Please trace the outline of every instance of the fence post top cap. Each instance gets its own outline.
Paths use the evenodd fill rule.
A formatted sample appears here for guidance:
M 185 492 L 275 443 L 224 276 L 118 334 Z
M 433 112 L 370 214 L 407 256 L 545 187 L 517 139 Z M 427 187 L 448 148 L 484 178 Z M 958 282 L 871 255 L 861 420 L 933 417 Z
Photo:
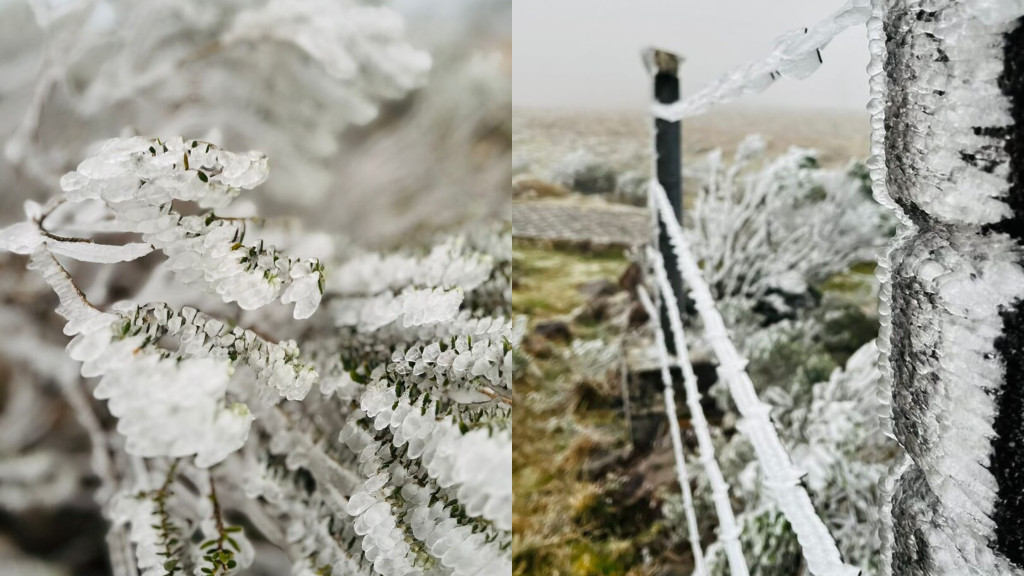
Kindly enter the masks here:
M 643 61 L 647 70 L 652 76 L 659 73 L 664 73 L 677 74 L 679 67 L 686 59 L 669 51 L 651 47 L 643 50 L 642 55 Z

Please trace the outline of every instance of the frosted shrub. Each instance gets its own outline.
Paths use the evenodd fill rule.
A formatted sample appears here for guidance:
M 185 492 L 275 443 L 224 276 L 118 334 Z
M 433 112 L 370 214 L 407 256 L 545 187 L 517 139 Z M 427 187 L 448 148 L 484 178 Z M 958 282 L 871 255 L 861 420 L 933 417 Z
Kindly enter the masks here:
M 814 502 L 816 511 L 827 525 L 846 561 L 860 568 L 863 574 L 879 574 L 881 567 L 878 551 L 881 544 L 878 530 L 882 500 L 879 483 L 896 456 L 897 446 L 880 427 L 877 394 L 880 376 L 877 366 L 877 348 L 872 340 L 851 356 L 845 368 L 838 368 L 825 380 L 808 387 L 795 379 L 788 387 L 781 385 L 770 389 L 763 395 L 774 407 L 773 420 L 780 424 L 779 433 L 798 468 L 806 472 L 804 482 Z M 769 564 L 751 563 L 751 573 L 765 576 L 789 574 L 801 565 L 800 547 L 789 525 L 769 495 L 761 489 L 760 472 L 750 444 L 741 435 L 728 438 L 721 452 L 721 461 L 726 477 L 737 479 L 731 483 L 732 492 L 741 499 L 743 512 L 736 519 L 743 525 L 742 546 L 748 559 L 771 557 L 777 560 Z M 727 574 L 727 562 L 720 542 L 714 542 L 708 549 L 709 566 L 713 574 Z M 706 480 L 700 474 L 698 494 L 706 490 Z M 674 517 L 679 511 L 670 509 Z
M 854 165 L 846 171 L 819 168 L 815 151 L 795 148 L 772 160 L 763 160 L 764 142 L 759 136 L 750 136 L 741 143 L 731 164 L 725 164 L 719 151 L 710 153 L 694 207 L 686 213 L 692 219 L 691 242 L 697 258 L 703 262 L 703 272 L 716 297 L 731 316 L 747 315 L 761 301 L 785 314 L 789 305 L 782 296 L 804 294 L 809 286 L 819 282 L 859 261 L 873 261 L 877 251 L 884 243 L 890 225 L 886 212 L 871 200 L 860 170 Z
M 510 574 L 512 494 L 509 367 L 524 325 L 503 315 L 510 263 L 508 237 L 492 230 L 442 239 L 430 249 L 387 255 L 357 251 L 315 232 L 279 228 L 273 220 L 229 215 L 240 210 L 236 199 L 268 179 L 268 159 L 261 153 L 232 154 L 206 141 L 133 137 L 108 140 L 60 181 L 63 192 L 43 206 L 28 202 L 25 221 L 0 230 L 0 248 L 29 256 L 29 265 L 58 296 L 69 357 L 80 363 L 85 382 L 68 375 L 66 386 L 90 390 L 116 420 L 116 431 L 105 428 L 88 402 L 73 403 L 93 442 L 93 470 L 103 484 L 96 495 L 113 526 L 108 541 L 115 570 L 135 565 L 142 574 L 230 574 L 260 561 L 256 544 L 269 543 L 286 553 L 295 574 Z M 89 266 L 137 260 L 155 251 L 165 255 L 135 299 L 104 306 L 92 303 L 71 275 Z M 327 259 L 295 256 L 268 243 L 274 236 L 293 247 L 318 246 Z M 41 359 L 23 351 L 14 355 L 39 371 Z M 167 294 L 172 303 L 138 300 L 151 294 Z M 242 517 L 256 529 L 250 534 L 230 521 Z M 291 316 L 303 325 L 297 329 L 281 311 L 282 305 L 292 305 Z M 274 339 L 273 333 L 296 333 L 296 339 Z M 169 289 L 175 281 L 199 292 Z
M 712 154 L 694 208 L 686 213 L 692 218 L 691 243 L 717 300 L 728 314 L 728 331 L 750 363 L 747 367 L 759 397 L 772 407 L 771 419 L 796 468 L 807 473 L 803 481 L 817 512 L 834 538 L 844 560 L 870 575 L 878 572 L 880 490 L 877 483 L 895 456 L 895 446 L 885 435 L 878 421 L 877 392 L 880 376 L 875 364 L 877 352 L 870 340 L 878 326 L 873 314 L 856 305 L 863 302 L 845 287 L 836 293 L 821 290 L 832 276 L 849 274 L 852 263 L 871 262 L 890 232 L 890 220 L 870 198 L 865 169 L 854 162 L 845 171 L 819 168 L 814 151 L 793 148 L 776 159 L 761 162 L 763 142 L 752 136 L 741 145 L 732 164 L 724 164 L 719 153 Z M 800 572 L 803 560 L 795 532 L 763 483 L 763 472 L 748 438 L 729 428 L 729 417 L 716 442 L 723 474 L 730 480 L 730 492 L 739 509 L 740 540 L 752 574 L 776 576 Z M 707 556 L 711 574 L 729 573 L 721 530 L 710 535 Z M 698 517 L 714 514 L 708 475 L 698 474 L 695 495 Z M 723 410 L 735 413 L 733 401 L 721 384 L 711 389 Z M 684 521 L 672 501 L 665 512 L 679 526 Z M 874 295 L 870 286 L 864 286 L 868 299 Z M 689 539 L 679 529 L 677 539 Z
M 117 0 L 56 3 L 28 2 L 31 12 L 19 1 L 0 6 L 0 19 L 11 22 L 10 38 L 18 40 L 2 53 L 0 91 L 27 95 L 27 108 L 17 124 L 2 148 L 6 159 L 42 190 L 81 156 L 87 144 L 127 128 L 143 134 L 220 134 L 217 140 L 231 145 L 259 143 L 276 159 L 275 175 L 268 184 L 270 196 L 281 196 L 291 204 L 321 201 L 332 183 L 331 165 L 339 146 L 338 136 L 348 126 L 368 123 L 377 115 L 382 101 L 397 98 L 424 84 L 432 61 L 428 54 L 411 46 L 405 37 L 404 23 L 398 11 L 374 1 L 291 0 L 144 2 Z M 24 62 L 41 61 L 38 75 L 24 75 Z

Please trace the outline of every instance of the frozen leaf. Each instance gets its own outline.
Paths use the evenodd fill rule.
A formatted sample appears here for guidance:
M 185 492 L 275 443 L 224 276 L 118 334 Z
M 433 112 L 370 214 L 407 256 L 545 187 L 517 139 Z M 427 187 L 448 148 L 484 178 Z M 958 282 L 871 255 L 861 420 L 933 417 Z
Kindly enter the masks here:
M 50 250 L 55 253 L 70 257 L 83 262 L 106 263 L 114 263 L 134 260 L 148 254 L 154 249 L 148 243 L 131 243 L 123 245 L 111 245 L 94 243 L 90 241 L 75 242 L 48 239 L 46 243 Z
M 44 238 L 35 222 L 19 222 L 0 230 L 0 249 L 10 251 L 19 254 L 31 254 L 39 245 L 43 243 Z

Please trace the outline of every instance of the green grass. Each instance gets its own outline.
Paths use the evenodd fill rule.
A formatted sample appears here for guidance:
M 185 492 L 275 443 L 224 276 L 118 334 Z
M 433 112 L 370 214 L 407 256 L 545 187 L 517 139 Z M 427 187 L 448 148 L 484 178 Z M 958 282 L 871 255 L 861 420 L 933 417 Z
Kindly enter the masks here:
M 608 532 L 615 526 L 613 509 L 609 509 L 608 487 L 583 479 L 582 466 L 595 441 L 580 430 L 598 428 L 624 440 L 626 424 L 615 410 L 577 406 L 579 384 L 563 344 L 534 338 L 528 346 L 535 356 L 516 384 L 516 408 L 513 413 L 515 436 L 513 458 L 514 502 L 514 575 L 519 576 L 640 576 L 637 538 L 620 538 Z M 629 264 L 621 250 L 591 251 L 516 241 L 512 301 L 514 313 L 529 315 L 532 326 L 541 321 L 563 317 L 585 302 L 578 290 L 579 284 L 602 278 L 617 280 Z M 598 323 L 571 326 L 575 337 L 591 338 L 608 336 L 608 327 Z
M 576 289 L 581 283 L 605 277 L 617 280 L 628 264 L 621 249 L 609 249 L 601 251 L 577 251 L 569 248 L 517 241 L 515 245 L 515 256 L 512 273 L 517 283 L 512 295 L 512 307 L 518 313 L 528 315 L 533 322 L 567 314 L 585 301 Z

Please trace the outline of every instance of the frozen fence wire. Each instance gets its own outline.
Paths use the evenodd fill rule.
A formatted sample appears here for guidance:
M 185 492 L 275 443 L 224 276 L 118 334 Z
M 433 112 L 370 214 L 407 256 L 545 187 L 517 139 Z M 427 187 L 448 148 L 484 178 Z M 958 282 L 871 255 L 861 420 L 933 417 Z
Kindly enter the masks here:
M 799 541 L 810 572 L 817 576 L 857 576 L 860 570 L 844 563 L 833 539 L 823 521 L 819 518 L 805 489 L 799 483 L 802 472 L 795 468 L 780 440 L 770 417 L 770 406 L 760 401 L 745 369 L 746 362 L 730 339 L 709 287 L 704 281 L 697 263 L 690 251 L 664 190 L 656 180 L 652 180 L 650 187 L 655 207 L 666 226 L 684 283 L 689 287 L 698 312 L 704 324 L 704 332 L 719 362 L 718 374 L 726 384 L 743 419 L 737 426 L 750 440 L 765 477 L 764 484 L 790 523 Z M 663 274 L 658 279 L 660 290 L 664 293 L 672 289 Z
M 772 52 L 765 58 L 751 62 L 723 76 L 692 96 L 670 105 L 654 104 L 653 111 L 655 117 L 669 121 L 676 121 L 703 113 L 715 105 L 734 100 L 740 97 L 765 91 L 779 77 L 803 79 L 814 73 L 822 62 L 821 52 L 833 38 L 848 28 L 865 24 L 871 15 L 870 0 L 849 0 L 844 6 L 824 20 L 810 27 L 792 31 L 780 37 L 775 41 Z
M 654 255 L 654 266 L 660 286 L 664 287 L 661 295 L 669 312 L 670 326 L 677 349 L 676 356 L 683 375 L 683 384 L 692 424 L 698 440 L 699 460 L 703 467 L 711 488 L 712 498 L 719 521 L 719 539 L 722 543 L 733 574 L 747 574 L 748 570 L 739 541 L 741 531 L 737 526 L 728 492 L 729 488 L 719 468 L 709 427 L 700 402 L 701 397 L 687 347 L 676 298 L 667 279 L 663 263 L 659 255 Z M 656 340 L 660 352 L 665 352 L 661 328 L 656 327 Z M 653 319 L 659 316 L 646 306 L 646 292 L 640 292 L 649 316 Z M 663 366 L 667 366 L 667 357 L 663 357 Z
M 669 369 L 668 355 L 662 328 L 655 322 L 651 322 L 654 329 L 655 345 L 658 353 L 661 377 L 664 385 L 664 400 L 669 424 L 678 481 L 681 488 L 688 530 L 688 535 L 694 557 L 694 575 L 704 576 L 706 572 L 705 561 L 702 549 L 688 473 L 682 447 L 682 443 L 675 403 L 673 382 Z M 642 285 L 637 294 L 650 319 L 658 318 L 657 311 Z M 740 566 L 733 566 L 733 574 L 748 574 L 741 551 L 739 555 Z M 734 526 L 729 534 L 735 542 L 736 531 Z M 731 518 L 731 509 L 726 499 L 726 505 Z M 712 458 L 711 463 L 717 467 L 717 463 Z M 725 532 L 724 524 L 719 518 Z M 730 562 L 734 558 L 730 555 Z

